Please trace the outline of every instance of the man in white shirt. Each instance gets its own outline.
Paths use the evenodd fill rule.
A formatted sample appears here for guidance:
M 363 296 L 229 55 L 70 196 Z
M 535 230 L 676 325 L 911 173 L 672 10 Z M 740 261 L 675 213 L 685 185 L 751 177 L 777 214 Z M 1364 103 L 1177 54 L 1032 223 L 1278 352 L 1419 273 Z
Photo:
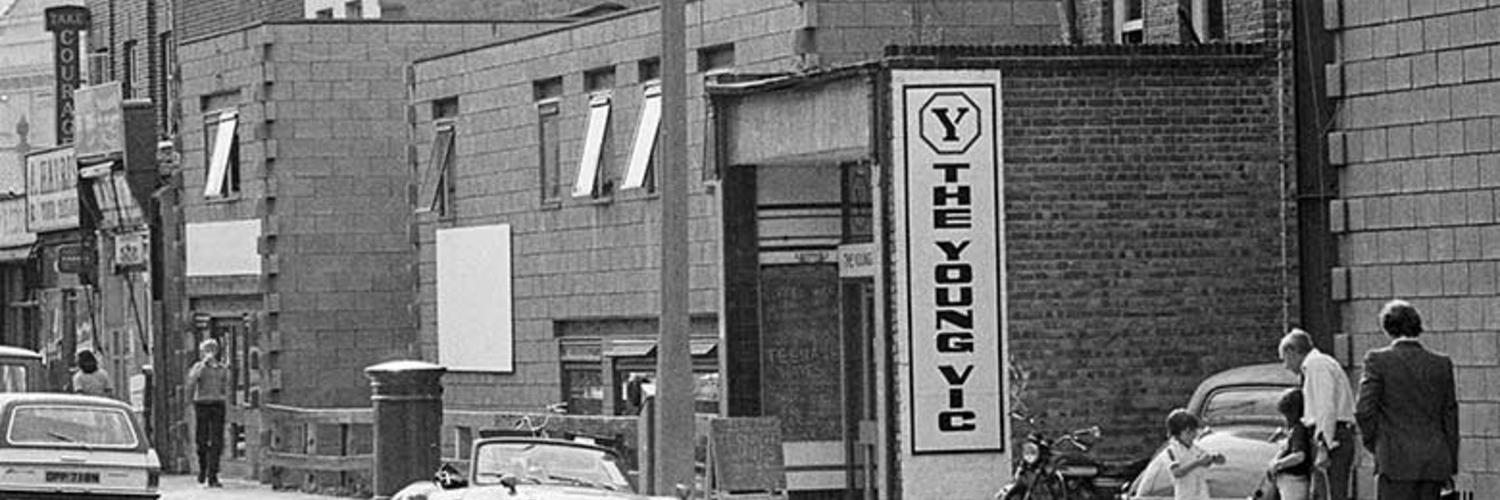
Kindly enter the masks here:
M 1294 329 L 1282 338 L 1279 348 L 1280 356 L 1286 369 L 1300 375 L 1304 399 L 1304 412 L 1303 423 L 1312 430 L 1316 456 L 1315 465 L 1321 473 L 1315 473 L 1313 483 L 1314 498 L 1333 500 L 1348 500 L 1355 449 L 1355 402 L 1353 387 L 1339 362 L 1314 347 L 1309 333 L 1300 329 Z

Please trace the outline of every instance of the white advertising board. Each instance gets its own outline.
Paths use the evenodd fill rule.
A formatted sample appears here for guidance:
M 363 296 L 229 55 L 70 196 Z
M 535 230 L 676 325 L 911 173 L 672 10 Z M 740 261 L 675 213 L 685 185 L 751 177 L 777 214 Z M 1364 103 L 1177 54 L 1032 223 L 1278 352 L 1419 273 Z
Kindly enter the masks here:
M 1006 448 L 1004 244 L 999 71 L 894 71 L 892 76 L 893 160 L 897 314 L 901 331 L 907 334 L 905 360 L 910 452 L 914 455 L 954 453 L 1002 453 Z

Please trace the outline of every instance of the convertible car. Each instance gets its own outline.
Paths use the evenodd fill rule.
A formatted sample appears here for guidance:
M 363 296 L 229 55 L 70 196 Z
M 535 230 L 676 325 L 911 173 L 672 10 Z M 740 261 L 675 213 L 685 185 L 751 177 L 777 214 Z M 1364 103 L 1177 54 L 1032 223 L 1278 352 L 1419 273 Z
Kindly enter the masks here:
M 619 464 L 618 456 L 612 450 L 589 444 L 545 437 L 498 437 L 476 440 L 466 476 L 446 467 L 438 472 L 434 480 L 413 483 L 396 494 L 392 500 L 475 500 L 479 499 L 570 500 L 635 500 L 668 499 L 673 497 L 651 497 L 635 494 Z

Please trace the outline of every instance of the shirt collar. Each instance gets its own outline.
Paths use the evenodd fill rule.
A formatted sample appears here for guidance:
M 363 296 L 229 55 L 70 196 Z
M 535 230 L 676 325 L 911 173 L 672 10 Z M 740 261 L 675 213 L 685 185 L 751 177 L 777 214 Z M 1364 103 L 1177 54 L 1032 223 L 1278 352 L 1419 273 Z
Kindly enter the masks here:
M 1301 367 L 1306 368 L 1312 361 L 1315 357 L 1319 357 L 1324 355 L 1318 349 L 1314 347 L 1304 357 L 1300 365 Z
M 1398 345 L 1405 344 L 1421 347 L 1420 341 L 1416 338 L 1408 337 L 1401 337 L 1393 340 L 1391 343 L 1392 346 Z

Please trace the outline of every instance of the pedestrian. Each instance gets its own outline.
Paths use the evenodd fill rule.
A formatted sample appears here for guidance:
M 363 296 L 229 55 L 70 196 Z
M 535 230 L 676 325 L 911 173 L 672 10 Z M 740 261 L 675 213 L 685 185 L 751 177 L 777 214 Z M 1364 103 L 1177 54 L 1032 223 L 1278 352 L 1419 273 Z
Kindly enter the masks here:
M 98 360 L 91 349 L 83 349 L 76 354 L 77 369 L 72 377 L 72 384 L 73 392 L 82 394 L 106 397 L 113 397 L 114 387 L 110 378 L 106 372 L 99 369 Z
M 1427 350 L 1417 340 L 1423 329 L 1419 311 L 1407 301 L 1393 300 L 1384 305 L 1379 314 L 1380 326 L 1393 341 L 1387 346 L 1373 349 L 1365 353 L 1356 414 L 1363 434 L 1363 444 L 1375 457 L 1377 500 L 1436 500 L 1457 472 L 1459 442 L 1459 420 L 1453 364 L 1449 357 Z
M 1277 455 L 1270 463 L 1269 470 L 1281 500 L 1307 500 L 1310 496 L 1310 478 L 1312 470 L 1312 439 L 1310 430 L 1302 421 L 1304 409 L 1304 399 L 1301 389 L 1291 389 L 1278 401 L 1277 409 L 1285 419 L 1284 433 L 1288 436 Z
M 195 432 L 199 469 L 197 479 L 199 483 L 212 487 L 221 487 L 218 475 L 220 458 L 223 448 L 228 376 L 228 370 L 219 359 L 220 346 L 216 340 L 210 338 L 200 342 L 200 359 L 191 368 L 187 379 L 188 390 L 193 397 L 195 416 Z
M 1352 384 L 1340 363 L 1331 356 L 1315 348 L 1310 334 L 1302 329 L 1293 329 L 1280 341 L 1279 352 L 1285 368 L 1299 375 L 1304 404 L 1302 422 L 1311 430 L 1313 441 L 1313 497 L 1322 500 L 1348 500 L 1355 455 L 1355 404 Z
M 1226 463 L 1224 455 L 1207 451 L 1194 444 L 1203 426 L 1197 417 L 1183 409 L 1179 408 L 1172 411 L 1167 417 L 1166 424 L 1169 436 L 1168 453 L 1174 491 L 1174 500 L 1206 500 L 1210 499 L 1207 481 L 1207 468 L 1213 465 Z

